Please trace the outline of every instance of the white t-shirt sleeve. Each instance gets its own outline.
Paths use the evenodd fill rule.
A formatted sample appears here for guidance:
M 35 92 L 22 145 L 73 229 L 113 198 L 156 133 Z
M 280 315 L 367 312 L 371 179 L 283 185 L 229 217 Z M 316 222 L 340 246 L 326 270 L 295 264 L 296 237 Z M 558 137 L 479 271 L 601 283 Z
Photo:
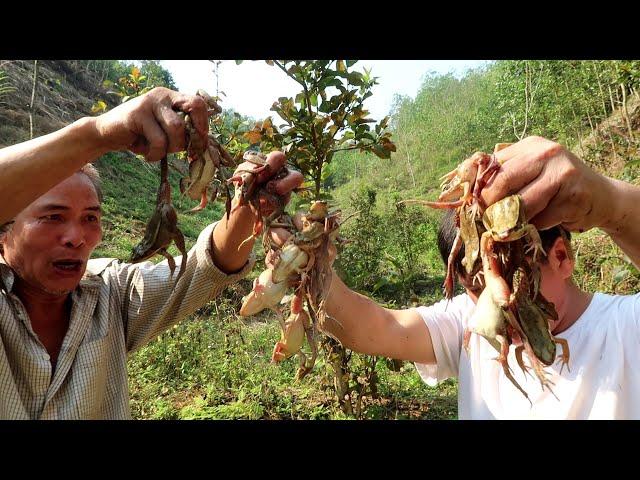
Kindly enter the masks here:
M 430 386 L 434 386 L 439 382 L 448 378 L 458 376 L 460 356 L 466 319 L 472 311 L 474 304 L 468 295 L 464 294 L 455 297 L 450 301 L 443 300 L 433 305 L 417 307 L 416 310 L 425 322 L 431 337 L 437 364 L 425 364 L 415 363 L 416 368 L 422 379 Z

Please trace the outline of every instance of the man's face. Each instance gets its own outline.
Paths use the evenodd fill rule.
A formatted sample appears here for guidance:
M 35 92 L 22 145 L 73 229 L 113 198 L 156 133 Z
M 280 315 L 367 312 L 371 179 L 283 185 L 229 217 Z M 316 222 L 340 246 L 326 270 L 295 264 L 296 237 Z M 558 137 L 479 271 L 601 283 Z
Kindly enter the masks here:
M 49 294 L 66 295 L 76 288 L 85 271 L 88 260 L 93 250 L 102 238 L 100 205 L 95 188 L 88 177 L 81 173 L 76 173 L 37 199 L 17 216 L 11 229 L 5 236 L 3 243 L 5 260 L 29 286 Z

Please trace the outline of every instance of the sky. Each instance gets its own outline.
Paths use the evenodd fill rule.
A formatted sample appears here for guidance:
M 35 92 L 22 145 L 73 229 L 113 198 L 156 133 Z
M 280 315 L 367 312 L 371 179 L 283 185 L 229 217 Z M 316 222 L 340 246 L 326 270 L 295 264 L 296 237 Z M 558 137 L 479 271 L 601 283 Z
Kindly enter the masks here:
M 223 109 L 232 108 L 241 114 L 252 117 L 257 120 L 276 115 L 270 109 L 274 101 L 283 96 L 292 97 L 299 92 L 299 85 L 276 67 L 267 65 L 264 61 L 245 61 L 238 66 L 234 60 L 224 60 L 218 67 L 218 89 L 227 95 L 222 97 L 220 104 Z M 373 87 L 373 95 L 364 102 L 370 113 L 369 117 L 378 120 L 389 114 L 395 93 L 415 98 L 425 75 L 433 71 L 442 74 L 450 72 L 457 76 L 462 75 L 466 70 L 486 64 L 487 61 L 472 60 L 438 61 L 412 60 L 361 60 L 349 69 L 362 72 L 364 68 L 371 69 L 371 75 L 378 77 L 378 84 Z M 184 93 L 193 94 L 201 88 L 214 96 L 216 92 L 216 80 L 213 63 L 207 60 L 164 60 L 160 62 L 171 74 L 178 90 Z

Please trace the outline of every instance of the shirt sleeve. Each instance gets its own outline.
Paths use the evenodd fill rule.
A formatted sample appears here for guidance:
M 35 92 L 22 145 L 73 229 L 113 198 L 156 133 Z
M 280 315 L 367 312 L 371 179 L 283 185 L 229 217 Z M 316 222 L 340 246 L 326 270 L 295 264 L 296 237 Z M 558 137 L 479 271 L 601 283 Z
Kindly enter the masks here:
M 473 301 L 465 294 L 454 297 L 451 301 L 443 300 L 431 306 L 422 306 L 415 309 L 424 321 L 430 333 L 436 359 L 436 364 L 427 364 L 415 363 L 416 368 L 424 382 L 433 387 L 439 382 L 451 377 L 457 377 L 459 369 L 459 363 L 465 325 L 464 320 L 473 308 Z
M 104 271 L 116 285 L 120 295 L 122 316 L 124 321 L 127 352 L 131 352 L 144 345 L 162 332 L 194 312 L 220 294 L 225 287 L 238 281 L 250 272 L 256 259 L 252 253 L 247 263 L 239 272 L 232 274 L 223 273 L 214 263 L 211 248 L 211 236 L 216 223 L 205 228 L 200 234 L 196 243 L 188 253 L 185 271 L 177 283 L 175 281 L 179 272 L 182 256 L 175 257 L 176 269 L 172 277 L 167 259 L 155 264 L 149 261 L 136 264 L 120 263 L 113 264 Z

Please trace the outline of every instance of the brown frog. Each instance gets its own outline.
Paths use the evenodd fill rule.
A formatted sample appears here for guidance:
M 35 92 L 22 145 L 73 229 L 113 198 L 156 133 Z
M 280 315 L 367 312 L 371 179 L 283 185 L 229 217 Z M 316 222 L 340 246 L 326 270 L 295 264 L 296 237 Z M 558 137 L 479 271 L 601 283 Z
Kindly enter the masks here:
M 206 143 L 196 131 L 189 115 L 185 115 L 185 127 L 187 134 L 187 152 L 189 160 L 189 175 L 181 179 L 180 184 L 181 193 L 194 200 L 200 200 L 200 204 L 189 212 L 196 212 L 205 208 L 208 202 L 208 191 L 211 190 L 210 201 L 214 202 L 220 190 L 217 186 L 212 188 L 212 184 L 216 179 L 226 190 L 226 207 L 227 217 L 229 216 L 231 207 L 231 197 L 223 171 L 222 166 L 231 166 L 235 163 L 229 154 L 217 141 L 213 134 L 209 134 Z M 219 114 L 222 110 L 212 97 L 202 90 L 198 90 L 197 94 L 207 102 L 209 112 L 213 114 Z
M 168 163 L 166 156 L 161 160 L 161 181 L 157 196 L 156 209 L 146 228 L 143 240 L 133 248 L 130 262 L 137 263 L 148 259 L 157 253 L 167 257 L 172 277 L 176 266 L 174 259 L 166 250 L 173 240 L 182 254 L 181 268 L 176 278 L 176 283 L 185 270 L 187 259 L 184 237 L 177 225 L 177 215 L 171 203 L 171 189 L 168 179 Z

